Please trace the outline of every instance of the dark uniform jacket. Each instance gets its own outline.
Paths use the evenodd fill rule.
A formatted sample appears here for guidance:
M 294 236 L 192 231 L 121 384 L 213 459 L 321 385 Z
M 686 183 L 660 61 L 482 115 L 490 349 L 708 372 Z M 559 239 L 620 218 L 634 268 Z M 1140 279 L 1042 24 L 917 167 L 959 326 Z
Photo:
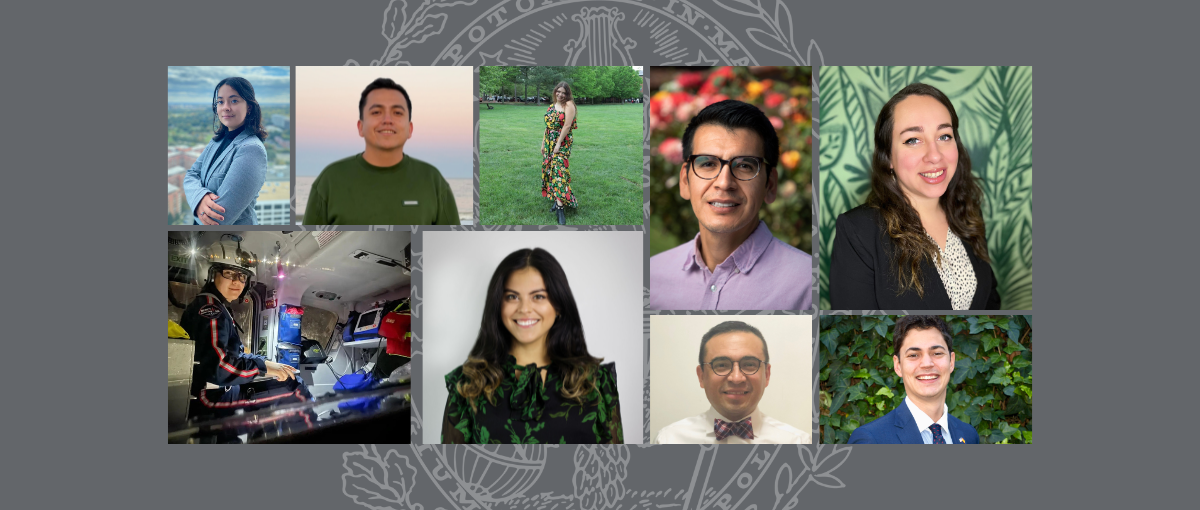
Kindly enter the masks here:
M 206 407 L 222 407 L 220 402 L 213 402 L 214 392 L 203 392 L 207 382 L 220 386 L 225 393 L 235 398 L 240 394 L 239 385 L 250 383 L 255 377 L 266 374 L 265 357 L 243 352 L 243 344 L 238 330 L 227 308 L 228 303 L 211 282 L 204 286 L 200 294 L 185 309 L 179 322 L 195 342 L 195 359 L 197 363 L 193 371 L 191 394 L 201 400 Z M 224 401 L 232 399 L 220 398 Z

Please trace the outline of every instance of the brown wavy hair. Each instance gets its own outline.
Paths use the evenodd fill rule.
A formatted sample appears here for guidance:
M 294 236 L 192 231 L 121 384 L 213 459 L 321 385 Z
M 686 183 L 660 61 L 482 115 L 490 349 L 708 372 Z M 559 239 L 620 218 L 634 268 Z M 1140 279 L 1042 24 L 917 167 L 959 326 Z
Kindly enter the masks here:
M 571 85 L 565 81 L 560 81 L 552 90 L 552 94 L 551 98 L 556 105 L 557 101 L 555 94 L 558 89 L 560 88 L 564 89 L 565 97 L 564 103 L 573 101 L 573 95 Z
M 871 190 L 865 204 L 878 210 L 885 228 L 895 247 L 892 255 L 891 266 L 898 279 L 898 294 L 913 288 L 921 298 L 924 293 L 920 262 L 926 258 L 940 264 L 938 247 L 926 234 L 919 215 L 903 194 L 890 168 L 895 106 L 904 99 L 913 95 L 929 96 L 940 102 L 949 112 L 958 154 L 957 169 L 939 203 L 945 212 L 951 229 L 982 261 L 989 262 L 985 228 L 981 210 L 982 190 L 971 170 L 970 156 L 959 135 L 959 119 L 953 105 L 945 94 L 935 87 L 921 83 L 912 83 L 896 93 L 883 107 L 876 121 L 874 133 L 875 148 L 871 164 Z
M 458 393 L 467 399 L 474 412 L 478 396 L 484 395 L 491 404 L 495 404 L 494 393 L 505 377 L 503 369 L 509 355 L 512 341 L 511 334 L 502 322 L 501 311 L 506 282 L 513 272 L 528 267 L 536 269 L 542 276 L 550 302 L 558 315 L 548 334 L 546 344 L 552 370 L 561 375 L 564 381 L 560 394 L 565 398 L 584 404 L 584 399 L 596 389 L 594 375 L 602 359 L 591 356 L 588 352 L 578 309 L 562 267 L 552 255 L 540 248 L 518 250 L 509 255 L 499 264 L 490 281 L 479 333 L 468 358 L 462 367 L 464 379 L 455 386 Z

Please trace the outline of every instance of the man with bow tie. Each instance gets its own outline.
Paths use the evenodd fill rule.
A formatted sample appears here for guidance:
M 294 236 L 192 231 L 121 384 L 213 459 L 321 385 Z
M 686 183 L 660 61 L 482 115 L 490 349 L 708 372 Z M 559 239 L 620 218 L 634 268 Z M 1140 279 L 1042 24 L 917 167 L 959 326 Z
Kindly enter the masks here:
M 894 371 L 901 378 L 906 394 L 904 403 L 882 417 L 855 429 L 849 439 L 849 444 L 979 444 L 978 434 L 972 426 L 950 415 L 946 403 L 947 388 L 955 365 L 953 341 L 946 324 L 940 317 L 927 315 L 908 315 L 897 320 L 893 331 Z
M 810 442 L 810 435 L 791 426 L 767 416 L 757 407 L 769 382 L 771 370 L 767 343 L 759 329 L 740 321 L 726 321 L 710 329 L 701 339 L 696 373 L 700 385 L 705 391 L 711 407 L 702 414 L 675 422 L 661 429 L 653 442 L 657 444 L 801 444 Z

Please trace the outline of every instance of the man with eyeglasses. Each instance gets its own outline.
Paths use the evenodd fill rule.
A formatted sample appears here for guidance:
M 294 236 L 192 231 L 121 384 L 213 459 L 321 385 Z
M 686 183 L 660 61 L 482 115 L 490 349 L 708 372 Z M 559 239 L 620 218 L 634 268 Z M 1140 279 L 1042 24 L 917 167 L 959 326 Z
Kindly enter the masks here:
M 706 107 L 689 122 L 682 139 L 684 161 L 680 167 L 679 184 L 680 195 L 690 202 L 699 224 L 699 232 L 693 240 L 651 257 L 649 308 L 657 310 L 804 310 L 812 308 L 812 259 L 810 255 L 775 238 L 758 214 L 764 204 L 774 202 L 777 194 L 779 146 L 778 136 L 766 115 L 755 106 L 735 100 L 725 100 Z
M 856 428 L 849 439 L 849 444 L 979 444 L 978 433 L 971 425 L 950 415 L 945 401 L 950 380 L 955 367 L 955 355 L 953 351 L 953 341 L 946 324 L 940 317 L 925 315 L 908 315 L 897 320 L 893 331 L 894 371 L 901 379 L 906 394 L 903 405 L 897 407 L 882 417 Z
M 771 369 L 766 341 L 758 329 L 742 321 L 726 321 L 710 329 L 701 339 L 698 365 L 695 373 L 712 407 L 700 415 L 683 419 L 662 428 L 654 439 L 653 444 L 808 444 L 811 436 L 796 428 L 767 416 L 757 407 L 769 382 Z
M 251 410 L 280 403 L 307 401 L 313 398 L 305 384 L 295 378 L 296 368 L 268 360 L 262 356 L 245 352 L 241 334 L 245 335 L 227 307 L 246 298 L 258 261 L 253 253 L 242 250 L 239 241 L 229 241 L 222 239 L 200 252 L 196 258 L 202 269 L 207 266 L 207 281 L 197 296 L 185 309 L 180 318 L 180 324 L 196 344 L 191 392 L 190 419 L 216 418 L 234 414 L 238 409 Z

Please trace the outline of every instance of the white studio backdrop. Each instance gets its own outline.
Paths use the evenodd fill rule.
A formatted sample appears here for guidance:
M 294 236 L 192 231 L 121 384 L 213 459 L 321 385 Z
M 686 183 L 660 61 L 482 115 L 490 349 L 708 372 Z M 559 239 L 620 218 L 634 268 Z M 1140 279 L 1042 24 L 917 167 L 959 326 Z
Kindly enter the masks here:
M 650 436 L 652 441 L 662 427 L 683 419 L 701 414 L 711 407 L 696 375 L 700 343 L 704 334 L 713 327 L 725 321 L 742 321 L 760 330 L 767 343 L 771 368 L 771 378 L 758 407 L 767 415 L 812 435 L 812 315 L 652 315 L 651 320 L 650 345 L 651 381 L 650 386 Z
M 423 333 L 422 420 L 424 444 L 439 444 L 447 392 L 444 376 L 465 361 L 478 334 L 488 284 L 494 271 L 504 257 L 519 249 L 539 247 L 553 255 L 563 268 L 580 312 L 589 352 L 607 362 L 615 362 L 625 443 L 641 443 L 643 435 L 643 334 L 642 311 L 644 233 L 639 231 L 585 232 L 548 231 L 544 232 L 424 231 L 422 250 L 422 288 L 414 291 L 421 296 Z

